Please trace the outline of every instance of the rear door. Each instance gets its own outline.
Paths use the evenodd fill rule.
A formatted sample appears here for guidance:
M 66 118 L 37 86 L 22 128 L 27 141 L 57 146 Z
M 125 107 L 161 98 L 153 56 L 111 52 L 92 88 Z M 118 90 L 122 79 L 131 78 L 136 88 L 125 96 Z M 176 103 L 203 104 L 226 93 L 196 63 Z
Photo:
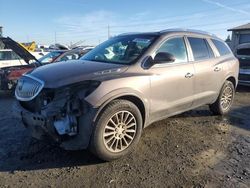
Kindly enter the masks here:
M 216 60 L 215 55 L 208 41 L 204 38 L 192 37 L 191 36 L 186 38 L 188 38 L 189 45 L 191 49 L 195 72 L 194 85 L 194 99 L 193 107 L 199 106 L 201 105 L 208 104 L 214 101 L 218 95 L 218 93 L 221 81 L 219 76 L 222 69 L 222 67 L 219 63 L 218 65 Z

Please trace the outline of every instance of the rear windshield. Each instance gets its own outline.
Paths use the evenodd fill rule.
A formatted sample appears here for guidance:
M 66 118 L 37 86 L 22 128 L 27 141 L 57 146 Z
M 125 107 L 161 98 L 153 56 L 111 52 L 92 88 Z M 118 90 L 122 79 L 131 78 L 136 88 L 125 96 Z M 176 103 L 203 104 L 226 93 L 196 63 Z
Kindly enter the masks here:
M 237 55 L 250 56 L 250 48 L 246 48 L 242 49 L 238 49 L 237 51 Z
M 231 52 L 231 51 L 227 45 L 227 44 L 218 40 L 212 39 L 212 41 L 216 47 L 221 56 L 227 55 L 232 53 Z

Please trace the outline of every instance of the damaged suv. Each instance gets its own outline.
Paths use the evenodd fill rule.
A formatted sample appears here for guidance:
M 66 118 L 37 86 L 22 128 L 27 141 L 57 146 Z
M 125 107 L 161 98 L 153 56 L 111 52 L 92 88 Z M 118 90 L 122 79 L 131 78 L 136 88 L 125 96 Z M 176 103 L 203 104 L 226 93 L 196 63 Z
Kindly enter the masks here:
M 139 141 L 143 129 L 154 122 L 203 105 L 208 105 L 213 113 L 222 115 L 228 113 L 232 104 L 238 80 L 239 65 L 238 61 L 224 42 L 215 36 L 207 33 L 198 31 L 173 29 L 150 33 L 143 33 L 123 34 L 112 38 L 98 46 L 79 60 L 69 63 L 52 64 L 40 67 L 30 72 L 19 79 L 15 92 L 24 125 L 29 129 L 34 137 L 40 139 L 46 136 L 52 137 L 63 148 L 67 150 L 78 150 L 88 148 L 101 159 L 109 161 L 119 158 L 129 153 Z

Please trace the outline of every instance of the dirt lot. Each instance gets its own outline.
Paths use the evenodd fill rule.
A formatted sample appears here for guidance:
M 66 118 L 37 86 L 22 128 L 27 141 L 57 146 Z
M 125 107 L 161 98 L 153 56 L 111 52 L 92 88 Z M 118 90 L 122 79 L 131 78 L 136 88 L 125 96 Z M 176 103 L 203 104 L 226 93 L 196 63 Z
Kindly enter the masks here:
M 206 107 L 191 111 L 181 115 L 158 122 L 145 129 L 141 140 L 135 152 L 124 158 L 113 162 L 105 163 L 97 159 L 87 151 L 67 152 L 50 144 L 38 141 L 31 138 L 19 119 L 15 119 L 12 112 L 12 104 L 14 99 L 7 95 L 0 94 L 0 187 L 25 187 L 29 186 L 36 187 L 132 187 L 207 187 L 250 187 L 250 88 L 242 87 L 238 89 L 233 109 L 229 115 L 225 117 L 212 116 Z

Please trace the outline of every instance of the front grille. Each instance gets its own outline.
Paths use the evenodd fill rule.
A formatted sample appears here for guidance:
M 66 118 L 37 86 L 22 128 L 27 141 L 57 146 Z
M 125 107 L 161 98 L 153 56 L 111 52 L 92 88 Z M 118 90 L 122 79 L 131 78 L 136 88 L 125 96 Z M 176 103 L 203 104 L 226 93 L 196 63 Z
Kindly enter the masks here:
M 21 101 L 30 101 L 36 97 L 40 92 L 43 88 L 44 86 L 44 82 L 38 79 L 28 75 L 26 75 L 22 77 L 18 80 L 18 83 L 16 87 L 15 94 L 16 98 Z

